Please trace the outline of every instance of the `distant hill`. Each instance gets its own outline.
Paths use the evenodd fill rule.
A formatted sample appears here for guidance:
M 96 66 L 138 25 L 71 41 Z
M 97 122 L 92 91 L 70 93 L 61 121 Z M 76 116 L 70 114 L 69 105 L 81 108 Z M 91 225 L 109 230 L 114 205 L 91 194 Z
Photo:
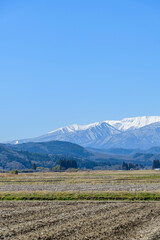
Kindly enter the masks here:
M 160 154 L 160 147 L 153 147 L 145 150 L 143 149 L 133 149 L 117 148 L 110 148 L 106 149 L 90 148 L 86 148 L 89 152 L 98 153 L 108 154 L 119 155 L 129 155 L 138 154 L 136 153 L 145 155 L 149 154 L 154 154 L 152 155 L 159 154 Z
M 5 145 L 0 143 L 0 169 L 10 170 L 15 169 L 21 170 L 24 169 L 31 169 L 33 162 L 39 167 L 51 168 L 61 159 L 77 160 L 78 168 L 87 168 L 91 169 L 95 167 L 105 167 L 105 168 L 117 166 L 118 167 L 114 169 L 120 169 L 121 165 L 123 161 L 128 162 L 135 164 L 141 164 L 145 167 L 146 166 L 151 166 L 154 159 L 160 160 L 160 147 L 156 147 L 146 150 L 131 149 L 115 148 L 105 149 L 85 148 L 73 143 L 60 141 L 53 141 L 49 142 L 32 143 L 26 143 L 13 145 L 9 144 Z
M 14 150 L 19 151 L 26 151 L 34 153 L 58 155 L 59 154 L 64 155 L 68 155 L 72 156 L 85 158 L 91 156 L 89 155 L 93 155 L 89 152 L 83 147 L 82 147 L 79 145 L 68 142 L 60 141 L 52 141 L 48 142 L 41 142 L 35 143 L 33 142 L 21 144 L 11 145 L 7 145 Z
M 72 159 L 77 161 L 78 167 L 83 168 L 91 168 L 98 165 L 96 163 L 90 159 L 86 159 L 92 156 L 92 154 L 82 147 L 76 144 L 74 144 L 67 142 L 55 141 L 51 141 L 53 142 L 35 143 L 29 143 L 16 145 L 6 144 L 8 145 L 2 144 L 0 144 L 0 169 L 9 170 L 16 169 L 21 170 L 25 169 L 29 169 L 31 168 L 33 163 L 34 163 L 39 167 L 51 168 L 52 167 L 61 159 Z
M 159 154 L 160 154 L 160 147 L 153 147 L 145 151 L 146 153 Z
M 16 151 L 12 149 L 7 146 L 0 144 L 0 169 L 10 170 L 15 169 L 22 170 L 31 168 L 33 163 L 36 163 L 37 166 L 44 167 L 50 167 L 54 165 L 59 158 L 53 155 L 41 154 L 36 153 L 32 153 L 25 151 Z
M 117 148 L 109 149 L 99 149 L 87 148 L 88 151 L 91 151 L 93 155 L 92 158 L 95 162 L 99 161 L 103 162 L 104 161 L 108 163 L 121 164 L 123 161 L 128 162 L 135 164 L 141 164 L 145 167 L 146 166 L 151 166 L 153 161 L 153 160 L 157 159 L 160 160 L 160 151 L 159 153 L 160 148 L 156 147 L 157 148 L 152 148 L 147 150 L 129 149 L 121 149 Z
M 127 155 L 141 151 L 140 152 L 142 151 L 138 149 L 133 149 L 117 148 L 111 148 L 105 149 L 101 148 L 103 149 L 95 148 L 85 148 L 89 151 L 94 152 L 98 152 L 108 154 L 123 155 Z
M 1 144 L 0 145 L 0 169 L 6 169 L 10 170 L 15 168 L 19 169 L 30 168 L 32 166 L 31 162 L 24 154 L 20 153 L 17 152 L 8 147 Z

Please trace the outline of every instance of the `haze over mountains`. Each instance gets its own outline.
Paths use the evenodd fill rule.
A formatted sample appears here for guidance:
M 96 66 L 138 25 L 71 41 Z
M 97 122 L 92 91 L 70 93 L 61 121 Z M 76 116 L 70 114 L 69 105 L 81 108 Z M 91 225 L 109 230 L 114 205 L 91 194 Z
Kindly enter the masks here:
M 42 136 L 30 139 L 16 140 L 10 143 L 17 144 L 31 142 L 46 142 L 56 140 L 62 141 L 66 141 L 78 144 L 85 147 L 102 148 L 112 148 L 141 149 L 146 149 L 157 146 L 160 146 L 160 116 L 153 116 L 149 117 L 143 116 L 145 117 L 126 118 L 120 121 L 109 121 L 97 122 L 92 124 L 86 125 L 79 125 L 75 124 L 65 127 L 56 130 L 48 133 Z

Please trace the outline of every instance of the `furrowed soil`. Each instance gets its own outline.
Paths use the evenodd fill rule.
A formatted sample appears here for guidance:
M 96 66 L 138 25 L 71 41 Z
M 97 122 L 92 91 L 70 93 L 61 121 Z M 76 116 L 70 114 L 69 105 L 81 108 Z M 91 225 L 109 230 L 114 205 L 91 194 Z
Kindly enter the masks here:
M 84 240 L 89 239 L 97 240 L 101 239 L 108 240 L 160 240 L 160 202 L 154 201 L 151 202 L 147 201 L 143 202 L 101 201 L 43 201 L 43 199 L 40 201 L 0 201 L 0 240 L 28 240 L 34 240 L 38 239 L 49 240 L 55 239 L 60 240 L 66 239 L 71 240 Z M 147 194 L 160 194 L 160 171 L 147 171 L 82 171 L 74 173 L 70 172 L 57 173 L 53 172 L 43 173 L 21 173 L 17 175 L 8 173 L 0 173 L 0 195 L 11 194 L 33 194 L 38 192 L 43 194 L 54 193 L 66 194 L 73 193 L 82 193 L 87 194 L 87 192 L 98 194 L 104 193 L 108 191 L 118 194 L 123 191 L 132 194 L 142 193 Z
M 110 202 L 86 201 L 84 202 L 76 201 L 5 201 L 0 202 L 0 239 L 27 240 L 27 239 L 31 240 L 40 239 L 48 240 L 55 239 L 60 240 L 66 239 L 70 240 L 87 239 L 128 240 L 142 239 L 145 240 L 156 240 L 160 239 L 160 202 Z

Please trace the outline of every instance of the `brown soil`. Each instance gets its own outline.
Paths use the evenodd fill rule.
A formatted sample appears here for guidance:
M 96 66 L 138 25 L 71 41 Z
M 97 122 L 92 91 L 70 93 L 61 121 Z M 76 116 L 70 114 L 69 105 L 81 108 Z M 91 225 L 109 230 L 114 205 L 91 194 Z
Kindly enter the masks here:
M 2 201 L 0 204 L 0 239 L 33 240 L 40 239 L 49 240 L 54 239 L 61 240 L 66 239 L 70 240 L 89 239 L 97 240 L 101 239 L 114 240 L 137 240 L 141 239 L 146 240 L 156 240 L 160 239 L 160 202 L 94 202 L 88 201 L 84 202 L 68 201 L 63 202 L 63 201 L 56 202 L 56 201 L 9 201 Z

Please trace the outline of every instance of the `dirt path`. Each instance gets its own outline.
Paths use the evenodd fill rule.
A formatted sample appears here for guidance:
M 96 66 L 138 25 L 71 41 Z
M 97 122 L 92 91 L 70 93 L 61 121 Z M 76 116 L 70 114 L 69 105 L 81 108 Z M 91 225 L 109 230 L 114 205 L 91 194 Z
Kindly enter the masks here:
M 63 239 L 74 240 L 94 239 L 121 240 L 156 240 L 160 239 L 160 202 L 89 202 L 77 202 L 73 201 L 69 202 L 44 201 L 13 201 L 15 202 L 5 201 L 0 203 L 0 239 L 33 240 L 38 239 L 49 240 L 54 239 L 59 240 Z

